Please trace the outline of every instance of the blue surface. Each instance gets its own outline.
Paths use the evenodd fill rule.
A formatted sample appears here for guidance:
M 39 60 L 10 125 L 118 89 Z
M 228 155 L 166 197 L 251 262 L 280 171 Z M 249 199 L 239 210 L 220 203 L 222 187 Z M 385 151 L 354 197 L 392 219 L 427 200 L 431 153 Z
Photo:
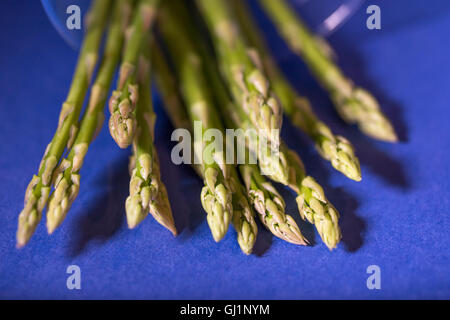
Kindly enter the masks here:
M 401 144 L 393 145 L 370 140 L 340 121 L 322 90 L 311 78 L 302 62 L 289 52 L 257 8 L 256 13 L 269 38 L 283 68 L 295 85 L 311 99 L 317 111 L 335 131 L 348 137 L 355 145 L 362 164 L 363 181 L 358 183 L 347 180 L 317 155 L 304 136 L 286 123 L 283 134 L 289 145 L 299 151 L 309 171 L 323 186 L 329 198 L 341 212 L 342 243 L 336 251 L 330 253 L 310 225 L 300 223 L 305 233 L 316 244 L 311 247 L 297 247 L 272 237 L 264 230 L 260 231 L 255 254 L 247 257 L 242 254 L 235 240 L 235 231 L 230 231 L 221 243 L 215 244 L 210 234 L 199 199 L 201 184 L 189 167 L 177 167 L 170 162 L 170 136 L 172 129 L 158 102 L 157 145 L 161 159 L 163 178 L 167 185 L 180 235 L 174 238 L 150 217 L 135 230 L 129 231 L 125 223 L 124 203 L 128 190 L 127 158 L 130 152 L 118 150 L 104 127 L 88 154 L 83 168 L 80 193 L 62 227 L 49 237 L 42 222 L 28 246 L 19 251 L 14 248 L 18 212 L 22 209 L 24 191 L 55 129 L 60 107 L 69 86 L 77 55 L 60 37 L 46 17 L 39 1 L 2 1 L 1 19 L 0 82 L 0 178 L 0 298 L 198 298 L 202 299 L 241 298 L 291 299 L 310 298 L 450 298 L 449 243 L 450 138 L 448 121 L 450 116 L 450 44 L 448 37 L 450 14 L 448 1 L 370 1 L 382 7 L 382 31 L 370 31 L 365 28 L 365 14 L 363 9 L 330 39 L 339 55 L 341 66 L 357 83 L 373 91 L 394 123 L 402 139 Z M 82 274 L 82 290 L 66 289 L 66 267 L 73 264 L 80 266 Z M 379 265 L 381 269 L 381 290 L 368 290 L 366 268 L 370 265 Z M 282 190 L 287 199 L 288 211 L 296 216 L 293 195 Z

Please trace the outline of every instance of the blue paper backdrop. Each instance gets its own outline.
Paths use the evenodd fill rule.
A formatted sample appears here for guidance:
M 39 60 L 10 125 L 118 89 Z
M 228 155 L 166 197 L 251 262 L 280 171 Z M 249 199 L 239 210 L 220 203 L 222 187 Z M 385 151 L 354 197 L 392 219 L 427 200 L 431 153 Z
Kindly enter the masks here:
M 170 136 L 172 129 L 156 96 L 155 101 L 158 114 L 156 141 L 162 164 L 163 179 L 167 185 L 180 235 L 175 238 L 149 217 L 134 231 L 127 230 L 124 213 L 124 201 L 128 192 L 127 151 L 118 150 L 105 126 L 89 151 L 83 168 L 80 193 L 62 227 L 51 237 L 47 236 L 44 219 L 27 247 L 15 250 L 15 236 L 18 214 L 22 208 L 24 192 L 55 129 L 61 104 L 68 89 L 77 55 L 54 30 L 38 1 L 5 0 L 0 13 L 0 120 L 0 298 L 119 298 L 194 299 L 259 298 L 263 299 L 344 298 L 450 298 L 449 249 L 450 137 L 449 133 L 450 99 L 450 3 L 446 1 L 370 1 L 382 8 L 382 30 L 370 31 L 365 28 L 366 11 L 362 8 L 330 41 L 338 53 L 340 66 L 359 84 L 372 90 L 394 124 L 403 142 L 396 145 L 381 143 L 362 136 L 355 128 L 346 126 L 337 116 L 323 91 L 312 79 L 302 62 L 288 50 L 259 8 L 255 11 L 284 70 L 299 90 L 311 99 L 317 112 L 337 133 L 345 135 L 354 143 L 362 164 L 363 181 L 359 183 L 349 181 L 318 156 L 304 135 L 286 124 L 283 134 L 289 145 L 300 153 L 308 170 L 323 186 L 329 198 L 341 212 L 342 242 L 336 251 L 329 253 L 310 224 L 299 222 L 307 237 L 315 243 L 313 247 L 297 247 L 272 237 L 267 231 L 261 229 L 254 255 L 247 257 L 241 253 L 232 230 L 219 245 L 212 240 L 199 199 L 201 184 L 189 167 L 177 167 L 170 162 Z M 73 264 L 81 267 L 82 289 L 69 291 L 66 287 L 66 268 Z M 368 290 L 366 285 L 368 265 L 378 265 L 381 269 L 381 290 Z M 297 217 L 293 195 L 281 188 L 282 194 L 287 198 L 288 212 Z

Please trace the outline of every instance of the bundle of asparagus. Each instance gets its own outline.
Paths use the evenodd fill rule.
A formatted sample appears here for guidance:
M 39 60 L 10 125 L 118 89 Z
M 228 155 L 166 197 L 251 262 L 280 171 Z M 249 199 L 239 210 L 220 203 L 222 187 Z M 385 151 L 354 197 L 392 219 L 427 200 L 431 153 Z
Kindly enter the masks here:
M 269 180 L 288 186 L 295 192 L 300 217 L 314 224 L 325 245 L 331 250 L 340 242 L 339 213 L 327 199 L 323 189 L 315 179 L 307 174 L 300 156 L 280 139 L 283 109 L 294 125 L 306 133 L 322 157 L 331 162 L 334 168 L 353 180 L 361 181 L 360 165 L 351 143 L 343 137 L 335 135 L 315 113 L 308 100 L 296 92 L 277 67 L 244 1 L 238 0 L 197 0 L 193 2 L 170 0 L 94 0 L 86 21 L 86 33 L 68 96 L 62 108 L 56 132 L 45 152 L 37 174 L 32 179 L 26 191 L 24 208 L 18 217 L 17 246 L 23 247 L 33 234 L 47 205 L 47 228 L 50 235 L 61 224 L 79 192 L 80 170 L 89 147 L 102 126 L 107 95 L 117 67 L 119 71 L 117 85 L 109 100 L 110 119 L 109 124 L 110 134 L 121 149 L 132 145 L 133 154 L 130 160 L 130 193 L 124 203 L 129 228 L 135 228 L 149 213 L 173 234 L 177 234 L 166 187 L 162 181 L 157 152 L 153 142 L 156 117 L 151 100 L 150 78 L 154 76 L 167 113 L 175 127 L 192 131 L 200 123 L 200 134 L 192 147 L 194 156 L 193 167 L 204 182 L 200 197 L 213 238 L 218 242 L 225 236 L 231 223 L 235 228 L 239 245 L 245 254 L 251 253 L 257 237 L 258 229 L 255 217 L 274 235 L 288 242 L 299 245 L 308 244 L 294 218 L 285 212 L 285 202 Z M 291 10 L 285 0 L 260 0 L 261 4 L 292 48 L 299 53 L 318 80 L 328 91 L 340 115 L 348 122 L 355 123 L 368 135 L 387 141 L 396 141 L 395 133 L 373 97 L 366 91 L 354 86 L 327 54 L 322 43 Z M 224 135 L 227 129 L 258 131 L 257 142 L 268 144 L 262 152 L 246 139 L 242 147 L 248 155 L 255 155 L 256 163 L 237 161 L 236 148 L 216 150 L 214 142 L 206 137 L 211 128 Z M 97 69 L 100 46 L 104 32 L 107 32 L 105 47 Z M 86 108 L 82 116 L 83 104 L 96 69 L 96 73 Z M 233 161 L 227 163 L 229 152 Z

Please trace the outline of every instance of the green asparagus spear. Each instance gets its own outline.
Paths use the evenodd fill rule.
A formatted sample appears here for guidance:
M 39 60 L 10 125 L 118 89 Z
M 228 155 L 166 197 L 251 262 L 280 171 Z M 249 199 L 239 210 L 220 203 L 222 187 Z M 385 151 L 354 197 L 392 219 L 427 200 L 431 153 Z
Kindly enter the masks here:
M 154 70 L 154 74 L 155 80 L 158 90 L 162 97 L 163 102 L 169 118 L 175 128 L 184 128 L 190 130 L 192 130 L 188 114 L 181 100 L 180 95 L 175 77 L 172 72 L 166 61 L 166 59 L 159 45 L 153 40 L 152 51 L 152 66 Z
M 52 180 L 55 171 L 66 147 L 70 148 L 73 142 L 78 129 L 77 124 L 89 84 L 91 80 L 97 61 L 99 48 L 103 32 L 108 18 L 111 1 L 107 0 L 96 0 L 93 4 L 88 16 L 86 25 L 87 29 L 78 61 L 67 98 L 63 105 L 61 110 L 57 129 L 53 137 L 46 150 L 38 170 L 38 174 L 33 177 L 27 188 L 25 195 L 24 208 L 19 216 L 17 236 L 17 246 L 22 247 L 27 243 L 34 232 L 42 216 L 43 211 L 49 198 Z
M 80 177 L 79 173 L 89 146 L 102 126 L 104 119 L 104 113 L 103 113 L 108 91 L 112 81 L 113 76 L 119 60 L 122 47 L 124 34 L 129 18 L 132 6 L 132 0 L 119 0 L 114 3 L 112 19 L 109 28 L 108 36 L 102 62 L 92 88 L 87 111 L 86 111 L 80 124 L 80 128 L 67 158 L 62 160 L 55 173 L 56 178 L 55 183 L 55 191 L 50 197 L 47 215 L 47 225 L 48 233 L 52 234 L 55 229 L 61 224 L 79 192 L 79 187 Z
M 237 233 L 237 240 L 243 252 L 248 255 L 251 253 L 256 240 L 257 232 L 258 232 L 253 209 L 248 200 L 245 187 L 242 184 L 238 176 L 236 168 L 232 166 L 231 173 L 230 183 L 233 195 L 232 194 L 233 208 L 233 220 L 232 218 L 233 225 Z
M 272 185 L 260 174 L 257 166 L 253 165 L 240 165 L 239 168 L 251 202 L 257 212 L 259 213 L 261 222 L 276 236 L 288 242 L 299 245 L 306 245 L 307 241 L 305 240 L 293 218 L 284 212 L 285 204 L 283 199 Z
M 200 146 L 194 148 L 194 154 L 201 163 L 205 186 L 200 194 L 203 207 L 207 213 L 207 220 L 214 238 L 216 242 L 220 241 L 226 233 L 232 218 L 232 195 L 229 184 L 229 166 L 225 164 L 224 154 L 215 151 L 206 158 L 203 150 L 214 150 L 214 141 L 205 141 L 204 133 L 208 129 L 216 129 L 221 127 L 211 105 L 211 98 L 208 94 L 206 81 L 202 76 L 202 69 L 201 60 L 190 42 L 185 38 L 178 35 L 179 31 L 169 15 L 165 13 L 162 17 L 161 29 L 167 46 L 176 66 L 178 77 L 181 87 L 181 93 L 186 102 L 188 113 L 192 123 L 198 122 L 201 126 L 201 135 L 194 134 L 194 138 L 202 140 L 194 142 L 194 146 Z
M 140 55 L 142 44 L 144 42 L 146 35 L 154 21 L 159 0 L 139 0 L 134 15 L 130 28 L 127 32 L 127 39 L 124 50 L 124 56 L 120 68 L 117 89 L 113 92 L 109 102 L 109 107 L 111 115 L 109 122 L 109 127 L 111 135 L 120 148 L 126 148 L 131 144 L 136 130 L 136 125 L 135 111 L 137 100 L 139 99 L 137 81 L 136 77 L 138 60 Z
M 249 149 L 249 154 L 258 159 L 263 172 L 271 173 L 278 178 L 278 180 L 287 185 L 289 170 L 287 167 L 287 161 L 283 154 L 279 154 L 268 142 L 267 148 L 259 148 L 259 144 L 263 143 L 264 137 L 259 137 L 256 130 L 244 110 L 234 103 L 224 82 L 220 76 L 218 67 L 210 51 L 205 45 L 194 22 L 190 17 L 182 2 L 173 1 L 169 1 L 171 14 L 175 15 L 174 22 L 179 30 L 180 36 L 189 38 L 191 42 L 195 44 L 196 48 L 201 55 L 203 64 L 209 81 L 210 86 L 215 96 L 217 104 L 221 106 L 219 110 L 228 128 L 243 129 L 247 135 L 246 144 Z
M 314 178 L 305 175 L 305 171 L 303 163 L 297 154 L 283 145 L 282 147 L 287 155 L 290 169 L 291 169 L 289 187 L 293 189 L 297 194 L 296 200 L 300 214 L 303 219 L 307 219 L 310 223 L 314 224 L 323 241 L 330 250 L 336 247 L 341 239 L 341 232 L 338 224 L 339 214 L 332 204 L 328 201 L 321 186 L 316 182 Z
M 297 225 L 292 217 L 284 214 L 284 201 L 276 191 L 274 187 L 261 176 L 256 166 L 240 165 L 243 176 L 247 178 L 247 182 L 248 194 L 244 196 L 237 194 L 233 194 L 233 206 L 236 214 L 238 206 L 237 201 L 244 203 L 246 197 L 252 204 L 259 213 L 262 223 L 277 236 L 287 241 L 298 244 L 304 244 L 306 243 Z M 240 121 L 246 118 L 245 113 L 239 108 L 235 106 L 229 95 L 227 90 L 219 76 L 217 67 L 211 56 L 201 42 L 195 41 L 195 37 L 191 37 L 191 42 L 196 42 L 198 48 L 202 53 L 202 60 L 205 64 L 205 69 L 208 76 L 209 83 L 213 91 L 223 118 L 227 126 L 247 129 L 253 126 L 247 121 Z M 191 35 L 195 35 L 196 31 L 192 26 L 188 31 L 190 25 L 187 18 L 179 15 L 178 24 L 177 28 L 181 33 L 186 32 L 180 36 L 188 38 Z M 247 219 L 254 232 L 256 231 L 256 226 L 253 226 L 252 220 Z M 286 166 L 286 184 L 288 184 L 288 169 Z M 233 220 L 236 221 L 238 216 L 235 214 Z M 180 21 L 184 19 L 184 24 L 180 25 Z M 178 13 L 183 9 L 178 7 Z M 246 222 L 242 225 L 246 228 Z M 241 244 L 243 251 L 245 246 Z M 279 175 L 280 179 L 283 175 Z
M 248 201 L 245 189 L 242 184 L 234 167 L 230 167 L 230 188 L 232 192 L 233 216 L 232 221 L 233 225 L 237 232 L 237 240 L 243 252 L 247 255 L 251 253 L 256 240 L 257 228 L 253 210 Z M 165 109 L 175 128 L 183 128 L 192 131 L 190 122 L 179 93 L 177 90 L 174 77 L 166 62 L 162 52 L 158 45 L 155 45 L 152 50 L 155 68 L 155 77 L 157 82 L 158 88 L 161 93 Z M 203 178 L 201 168 L 194 167 L 199 176 Z
M 238 166 L 247 187 L 248 198 L 252 205 L 259 214 L 261 222 L 276 236 L 286 241 L 296 244 L 306 244 L 306 240 L 303 237 L 297 225 L 291 216 L 284 213 L 285 206 L 284 201 L 273 186 L 261 175 L 257 166 L 246 164 L 242 164 Z M 239 120 L 238 112 L 239 108 L 234 108 L 235 112 L 233 114 L 233 106 L 226 93 L 217 86 L 214 91 L 219 100 L 223 102 L 222 108 L 223 112 L 222 115 L 228 126 L 232 126 L 236 128 L 250 128 Z M 274 157 L 269 163 L 280 163 L 282 170 L 271 171 L 270 178 L 281 183 L 288 184 L 290 171 L 288 159 L 284 152 L 279 152 L 279 157 L 277 162 Z M 269 172 L 265 170 L 272 170 L 277 167 L 264 167 L 260 160 L 259 165 L 263 172 Z M 213 74 L 210 73 L 210 84 L 214 83 L 218 84 L 218 80 L 214 81 Z M 284 180 L 284 174 L 279 174 L 287 170 L 287 180 Z
M 167 192 L 164 184 L 161 180 L 159 166 L 159 162 L 156 149 L 153 143 L 154 127 L 156 116 L 153 110 L 150 89 L 150 43 L 143 44 L 143 53 L 139 62 L 138 80 L 139 88 L 139 98 L 136 111 L 137 125 L 137 132 L 134 139 L 133 146 L 133 154 L 134 166 L 130 183 L 130 195 L 126 201 L 126 205 L 127 219 L 129 228 L 135 228 L 150 212 L 159 223 L 168 229 L 175 235 L 177 234 L 169 201 Z
M 217 100 L 217 104 L 221 106 L 221 114 L 227 126 L 237 128 L 249 129 L 253 126 L 245 120 L 245 113 L 238 106 L 234 105 L 229 96 L 228 92 L 223 83 L 218 75 L 217 68 L 211 56 L 201 44 L 196 45 L 202 50 L 202 59 L 205 64 L 205 68 L 207 72 L 209 82 Z M 297 154 L 293 151 L 288 149 L 283 145 L 279 151 L 280 161 L 287 172 L 286 181 L 283 176 L 276 173 L 268 176 L 273 180 L 286 185 L 292 185 L 293 173 L 304 174 L 300 177 L 307 179 L 304 181 L 315 181 L 310 177 L 305 177 L 303 168 L 300 172 L 297 163 L 293 163 L 293 168 L 290 167 L 292 162 L 291 158 L 300 160 Z M 323 204 L 323 208 L 316 205 L 312 207 L 309 206 L 310 201 L 316 204 L 315 199 L 310 199 L 315 197 L 315 193 L 311 193 L 311 189 L 292 187 L 298 194 L 297 200 L 303 198 L 308 200 L 299 207 L 301 213 L 308 209 L 309 215 L 318 217 L 323 215 L 323 210 L 331 207 L 330 211 L 334 209 L 327 201 Z M 178 30 L 184 30 L 188 29 L 188 23 L 186 20 L 184 25 L 178 25 Z M 269 190 L 275 190 L 266 181 L 263 185 L 269 185 Z M 188 37 L 188 35 L 180 31 L 182 37 Z M 195 30 L 189 32 L 195 35 Z M 194 36 L 190 40 L 194 43 Z M 336 221 L 336 228 L 339 229 Z M 321 195 L 324 195 L 322 190 Z M 261 161 L 259 165 L 261 168 Z M 318 188 L 322 189 L 317 185 Z
M 272 93 L 270 83 L 261 70 L 257 62 L 258 58 L 255 54 L 250 55 L 245 44 L 239 36 L 239 29 L 233 18 L 229 9 L 224 1 L 220 0 L 198 0 L 197 2 L 211 32 L 215 49 L 218 55 L 218 59 L 221 72 L 230 89 L 232 95 L 234 99 L 245 111 L 255 128 L 260 129 L 260 132 L 276 149 L 279 144 L 279 137 L 282 124 L 282 110 Z
M 236 17 L 240 24 L 241 28 L 247 39 L 259 52 L 262 58 L 263 64 L 273 86 L 274 91 L 280 100 L 283 108 L 293 124 L 305 132 L 313 141 L 317 150 L 321 156 L 330 161 L 333 167 L 344 174 L 351 179 L 361 181 L 361 172 L 358 158 L 355 156 L 353 147 L 349 141 L 343 137 L 334 135 L 326 124 L 319 120 L 312 110 L 307 99 L 298 95 L 295 90 L 284 77 L 269 53 L 269 50 L 260 34 L 245 2 L 240 0 L 229 1 L 233 6 Z
M 230 183 L 230 187 L 232 191 L 233 214 L 232 221 L 234 227 L 237 232 L 237 240 L 243 252 L 247 255 L 251 253 L 256 240 L 257 228 L 254 218 L 254 212 L 248 201 L 242 185 L 239 179 L 235 168 L 231 166 Z M 154 60 L 158 65 L 156 69 L 155 76 L 158 84 L 158 88 L 162 94 L 163 103 L 167 113 L 175 128 L 182 128 L 190 130 L 191 126 L 186 112 L 180 97 L 173 85 L 173 78 L 170 70 L 163 60 L 164 58 L 158 46 L 153 48 Z M 197 173 L 203 178 L 201 168 L 194 167 Z
M 291 216 L 284 214 L 284 201 L 269 182 L 265 181 L 256 168 L 256 176 L 264 187 L 261 189 L 254 184 L 252 190 L 248 185 L 249 193 L 245 192 L 243 195 L 235 191 L 243 188 L 239 181 L 239 188 L 234 188 L 235 182 L 239 180 L 233 167 L 231 169 L 231 177 L 230 181 L 233 191 L 233 224 L 238 233 L 238 241 L 242 249 L 245 253 L 249 253 L 249 248 L 252 247 L 256 237 L 257 228 L 253 218 L 252 209 L 247 206 L 250 200 L 252 206 L 259 210 L 262 223 L 275 235 L 287 241 L 298 244 L 304 244 L 305 242 L 297 225 Z M 166 110 L 175 125 L 186 123 L 183 119 L 182 104 L 176 94 L 172 91 L 174 87 L 170 81 L 160 81 L 160 87 L 170 87 L 171 89 L 162 90 L 165 102 Z M 168 72 L 169 68 L 159 68 L 165 63 L 159 54 L 158 65 L 160 72 Z M 228 101 L 227 95 L 219 94 L 223 98 L 222 105 Z M 171 79 L 167 76 L 157 75 L 157 79 Z M 246 168 L 246 172 L 252 172 L 256 167 Z M 259 199 L 267 195 L 267 201 L 256 201 Z M 202 56 L 203 61 L 208 61 L 207 56 Z M 178 30 L 183 30 L 188 26 L 184 26 Z M 213 78 L 209 78 L 211 84 Z M 172 107 L 166 107 L 169 103 Z M 248 233 L 249 228 L 252 232 Z M 258 198 L 252 195 L 258 195 Z M 277 221 L 273 218 L 279 218 Z M 249 180 L 251 183 L 251 175 Z M 248 197 L 250 193 L 252 196 Z
M 276 174 L 267 175 L 274 181 L 290 186 L 297 194 L 297 201 L 300 213 L 303 219 L 307 218 L 311 223 L 315 224 L 318 231 L 324 241 L 330 249 L 335 247 L 340 239 L 340 231 L 337 220 L 339 216 L 336 210 L 328 201 L 325 197 L 323 190 L 317 182 L 311 177 L 306 177 L 304 168 L 299 156 L 292 150 L 290 150 L 282 143 L 279 152 L 280 159 L 284 159 L 284 166 L 289 172 L 287 180 Z M 237 123 L 239 127 L 245 127 L 244 122 L 238 122 L 240 118 L 239 106 L 229 107 L 231 103 L 226 103 L 223 107 L 224 111 L 222 115 L 229 123 Z M 220 97 L 220 101 L 226 101 L 226 97 L 224 93 Z M 218 82 L 210 80 L 213 84 Z M 215 90 L 217 93 L 220 88 Z
M 313 36 L 301 19 L 295 14 L 295 10 L 288 5 L 285 0 L 274 1 L 272 0 L 259 0 L 266 12 L 274 22 L 282 35 L 294 51 L 302 57 L 316 78 L 329 93 L 331 99 L 335 105 L 336 109 L 342 118 L 349 123 L 353 123 L 357 124 L 362 132 L 374 138 L 386 141 L 393 142 L 397 141 L 397 137 L 391 124 L 382 112 L 376 99 L 367 91 L 359 87 L 355 87 L 351 80 L 347 78 L 329 56 L 328 51 L 317 38 Z

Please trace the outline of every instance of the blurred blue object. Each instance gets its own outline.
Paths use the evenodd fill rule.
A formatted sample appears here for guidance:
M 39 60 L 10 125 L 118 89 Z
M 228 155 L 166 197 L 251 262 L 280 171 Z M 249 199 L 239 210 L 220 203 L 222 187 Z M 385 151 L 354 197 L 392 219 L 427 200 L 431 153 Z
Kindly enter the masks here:
M 66 25 L 66 20 L 68 16 L 67 9 L 69 6 L 74 4 L 79 6 L 82 16 L 88 10 L 91 0 L 78 0 L 75 2 L 72 0 L 41 0 L 43 6 L 52 24 L 58 32 L 69 45 L 73 48 L 77 48 L 80 46 L 82 39 L 82 32 L 76 29 L 70 30 Z
M 294 7 L 301 9 L 303 18 L 308 22 L 312 29 L 324 36 L 328 36 L 340 28 L 361 6 L 366 0 L 293 0 L 292 3 Z M 66 10 L 68 6 L 75 4 L 81 8 L 81 12 L 86 12 L 92 0 L 79 0 L 75 2 L 72 0 L 41 0 L 43 6 L 51 22 L 58 32 L 64 39 L 68 43 L 75 48 L 81 46 L 82 37 L 82 33 L 77 30 L 69 30 L 66 26 L 66 20 L 68 16 Z

